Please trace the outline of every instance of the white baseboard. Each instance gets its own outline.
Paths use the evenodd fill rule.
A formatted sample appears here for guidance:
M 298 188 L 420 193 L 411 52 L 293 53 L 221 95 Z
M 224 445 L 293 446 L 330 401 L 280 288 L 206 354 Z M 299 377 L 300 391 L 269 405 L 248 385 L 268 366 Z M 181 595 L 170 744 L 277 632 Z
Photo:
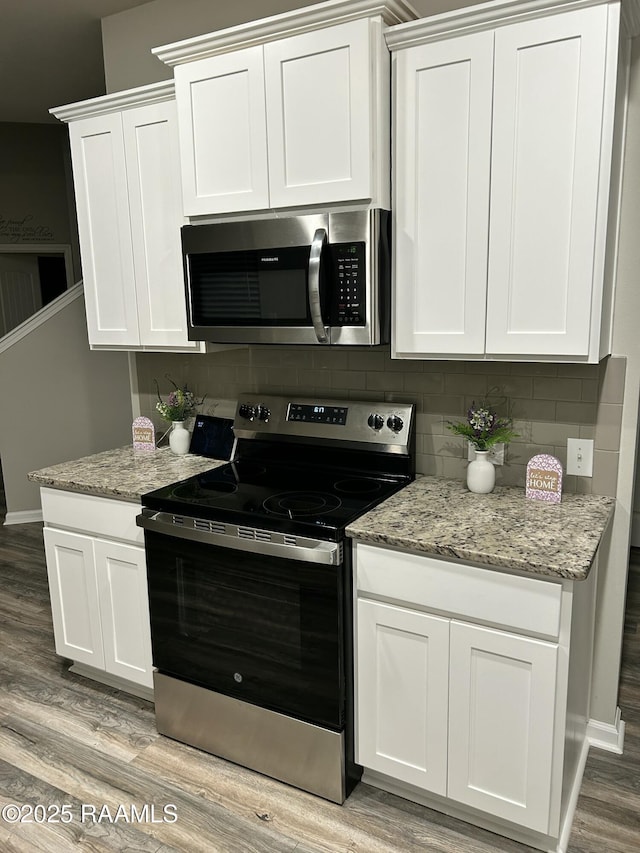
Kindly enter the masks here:
M 11 512 L 7 512 L 4 522 L 4 525 L 11 525 L 38 522 L 42 522 L 43 518 L 42 509 L 37 510 L 31 510 Z
M 619 754 L 623 753 L 625 727 L 625 723 L 621 718 L 621 712 L 619 706 L 616 710 L 616 718 L 613 724 L 606 723 L 595 720 L 589 720 L 587 727 L 587 736 L 590 746 Z
M 85 664 L 74 661 L 68 671 L 121 690 L 125 692 L 146 700 L 153 702 L 154 696 L 153 688 L 149 688 L 97 669 Z
M 441 796 L 433 794 L 409 784 L 397 780 L 376 771 L 365 769 L 362 778 L 363 782 L 403 798 L 470 824 L 487 830 L 505 838 L 509 838 L 527 846 L 548 853 L 560 853 L 557 838 L 518 825 Z
M 574 818 L 576 810 L 585 767 L 588 756 L 590 745 L 589 739 L 584 739 L 580 756 L 577 765 L 567 802 L 567 806 L 563 823 L 561 827 L 560 836 L 557 849 L 557 853 L 566 853 L 569 843 Z

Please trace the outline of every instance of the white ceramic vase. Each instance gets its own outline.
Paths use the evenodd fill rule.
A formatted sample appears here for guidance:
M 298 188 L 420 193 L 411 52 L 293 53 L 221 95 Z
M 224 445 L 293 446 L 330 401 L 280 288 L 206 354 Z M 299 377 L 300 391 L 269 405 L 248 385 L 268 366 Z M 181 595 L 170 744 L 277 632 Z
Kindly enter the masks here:
M 481 451 L 475 450 L 475 460 L 470 462 L 467 468 L 467 487 L 472 492 L 480 494 L 486 494 L 493 491 L 495 484 L 495 468 L 493 464 L 489 459 L 489 451 Z
M 190 432 L 186 429 L 184 421 L 172 421 L 172 429 L 169 435 L 169 445 L 172 452 L 177 455 L 183 455 L 188 453 L 190 444 Z

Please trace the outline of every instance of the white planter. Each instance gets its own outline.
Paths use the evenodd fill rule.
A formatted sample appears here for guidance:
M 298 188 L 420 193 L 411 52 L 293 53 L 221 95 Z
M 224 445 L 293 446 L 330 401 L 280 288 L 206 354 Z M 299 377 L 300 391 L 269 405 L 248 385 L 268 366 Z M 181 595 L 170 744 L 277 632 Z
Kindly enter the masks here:
M 172 452 L 177 455 L 183 455 L 188 453 L 190 445 L 190 432 L 186 429 L 184 421 L 172 421 L 172 429 L 169 435 L 169 445 Z
M 489 459 L 489 451 L 481 451 L 475 450 L 475 459 L 469 463 L 467 470 L 467 486 L 470 491 L 475 493 L 484 494 L 492 492 L 495 486 L 495 468 L 493 464 Z

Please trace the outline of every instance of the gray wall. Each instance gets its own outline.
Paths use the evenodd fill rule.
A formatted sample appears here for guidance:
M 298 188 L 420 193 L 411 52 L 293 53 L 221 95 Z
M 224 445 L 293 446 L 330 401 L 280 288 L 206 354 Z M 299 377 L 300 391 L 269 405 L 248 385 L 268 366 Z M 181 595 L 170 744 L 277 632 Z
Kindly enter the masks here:
M 77 258 L 77 228 L 71 190 L 68 132 L 66 125 L 48 125 L 0 123 L 0 244 L 57 243 L 71 245 Z M 79 265 L 75 269 L 74 281 L 79 279 Z
M 156 0 L 150 3 L 102 19 L 102 28 L 106 89 L 108 93 L 166 79 L 172 79 L 173 69 L 154 57 L 150 51 L 154 47 L 242 23 L 272 14 L 285 12 L 310 4 L 302 0 L 239 0 L 222 3 L 209 0 Z
M 84 302 L 82 294 L 39 327 L 0 353 L 0 398 L 3 402 L 0 423 L 0 456 L 5 485 L 8 514 L 32 511 L 40 507 L 39 487 L 27 481 L 27 472 L 131 442 L 131 407 L 127 353 L 92 352 L 88 348 Z
M 151 49 L 165 44 L 299 8 L 312 4 L 306 0 L 234 0 L 230 2 L 213 2 L 207 0 L 155 0 L 151 3 L 102 18 L 102 30 L 106 88 L 108 93 L 171 78 L 174 71 L 151 54 Z M 437 13 L 474 4 L 455 0 L 414 0 L 411 4 L 420 16 Z

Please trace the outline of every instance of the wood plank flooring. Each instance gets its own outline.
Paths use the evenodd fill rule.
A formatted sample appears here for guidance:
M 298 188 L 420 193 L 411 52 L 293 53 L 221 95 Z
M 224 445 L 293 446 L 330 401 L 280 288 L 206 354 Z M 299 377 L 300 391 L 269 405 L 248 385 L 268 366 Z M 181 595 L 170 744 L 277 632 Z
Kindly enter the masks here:
M 342 808 L 156 734 L 152 704 L 67 672 L 67 663 L 55 654 L 40 524 L 0 527 L 0 810 L 9 804 L 41 807 L 31 823 L 10 823 L 0 817 L 0 851 L 63 853 L 69 850 L 116 853 L 334 853 L 523 853 L 531 849 L 360 783 Z M 572 853 L 636 853 L 640 847 L 640 559 L 635 553 L 629 589 L 620 703 L 627 726 L 624 756 L 591 749 L 569 849 Z M 55 818 L 54 806 L 66 806 L 71 822 L 38 822 L 36 818 Z M 140 815 L 146 803 L 148 809 L 141 823 L 131 811 L 133 805 Z

